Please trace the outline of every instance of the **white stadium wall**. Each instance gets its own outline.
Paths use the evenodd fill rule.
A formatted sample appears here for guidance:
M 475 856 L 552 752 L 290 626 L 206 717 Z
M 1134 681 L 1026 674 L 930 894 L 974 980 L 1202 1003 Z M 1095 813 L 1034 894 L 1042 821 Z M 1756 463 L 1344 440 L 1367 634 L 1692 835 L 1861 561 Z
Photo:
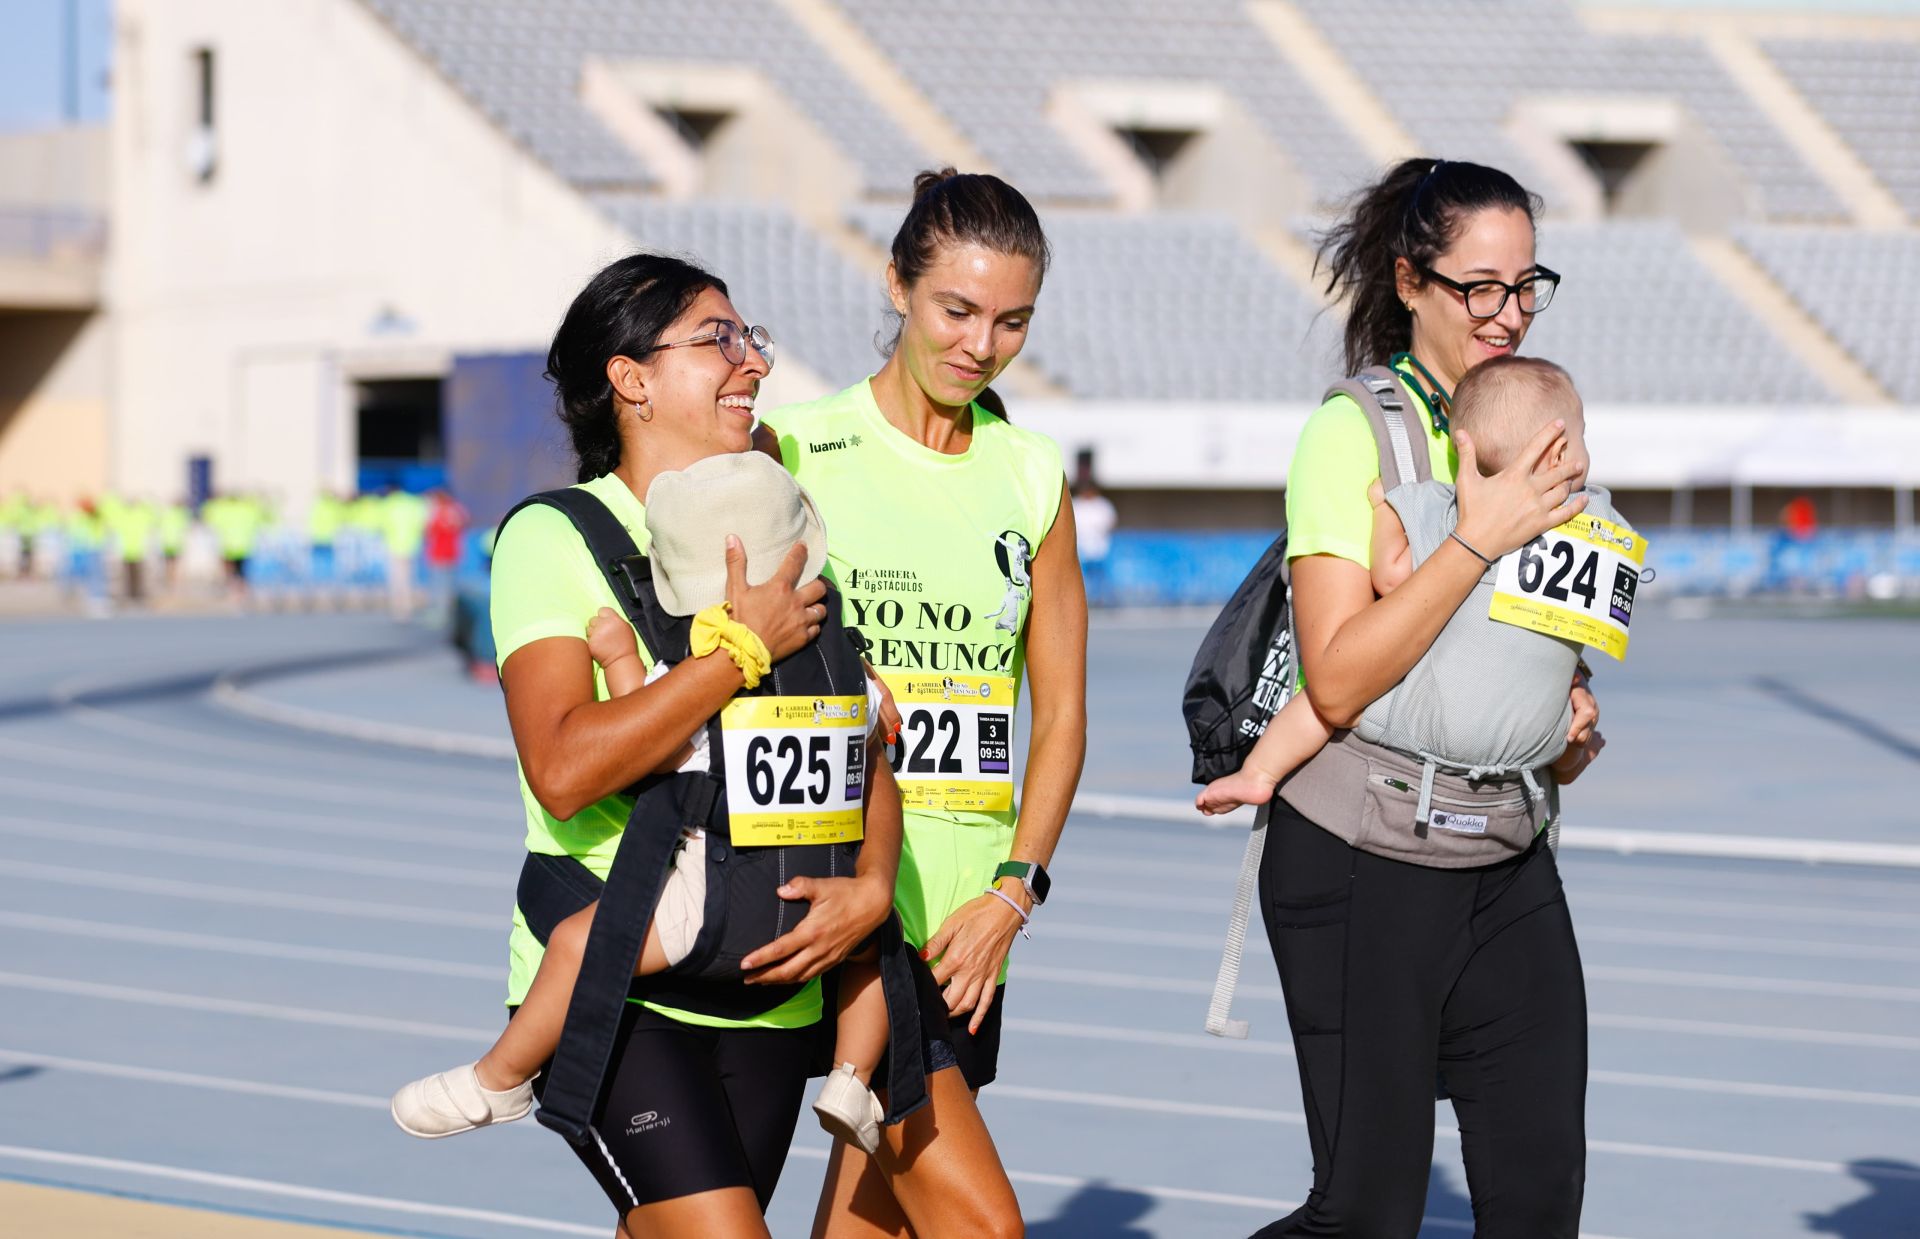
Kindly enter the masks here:
M 298 512 L 316 487 L 351 487 L 355 457 L 351 381 L 357 377 L 438 376 L 454 352 L 543 348 L 570 297 L 595 267 L 629 248 L 620 230 L 496 129 L 359 4 L 349 0 L 122 0 L 117 15 L 112 267 L 114 414 L 111 480 L 129 494 L 172 495 L 181 489 L 190 456 L 211 455 L 216 488 L 268 490 Z M 213 173 L 202 183 L 193 167 L 209 150 L 198 126 L 194 54 L 201 47 L 214 51 Z

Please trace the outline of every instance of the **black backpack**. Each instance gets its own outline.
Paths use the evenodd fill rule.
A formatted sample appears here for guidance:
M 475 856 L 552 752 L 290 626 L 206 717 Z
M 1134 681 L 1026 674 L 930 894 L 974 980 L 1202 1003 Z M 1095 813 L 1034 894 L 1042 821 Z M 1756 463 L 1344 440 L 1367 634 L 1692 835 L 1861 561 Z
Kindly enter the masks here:
M 1289 620 L 1290 596 L 1286 532 L 1282 532 L 1261 556 L 1214 621 L 1196 652 L 1186 683 L 1183 706 L 1193 756 L 1192 781 L 1203 785 L 1236 772 L 1289 695 L 1295 678 L 1292 636 Z
M 1286 533 L 1282 531 L 1229 599 L 1200 644 L 1188 674 L 1182 704 L 1193 755 L 1192 780 L 1200 785 L 1236 772 L 1292 691 L 1296 678 Z M 1395 374 L 1387 367 L 1374 367 L 1330 387 L 1325 396 L 1346 395 L 1355 400 L 1372 425 L 1383 478 L 1389 489 L 1403 481 L 1424 480 L 1429 474 L 1422 439 L 1417 449 L 1407 426 L 1407 410 Z

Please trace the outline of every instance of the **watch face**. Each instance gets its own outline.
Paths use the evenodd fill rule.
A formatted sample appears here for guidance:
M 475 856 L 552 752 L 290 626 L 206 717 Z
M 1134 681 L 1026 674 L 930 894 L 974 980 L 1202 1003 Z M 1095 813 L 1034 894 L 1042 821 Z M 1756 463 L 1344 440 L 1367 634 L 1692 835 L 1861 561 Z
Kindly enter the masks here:
M 1045 903 L 1050 890 L 1050 877 L 1042 866 L 1035 864 L 1031 866 L 1028 882 L 1036 903 Z

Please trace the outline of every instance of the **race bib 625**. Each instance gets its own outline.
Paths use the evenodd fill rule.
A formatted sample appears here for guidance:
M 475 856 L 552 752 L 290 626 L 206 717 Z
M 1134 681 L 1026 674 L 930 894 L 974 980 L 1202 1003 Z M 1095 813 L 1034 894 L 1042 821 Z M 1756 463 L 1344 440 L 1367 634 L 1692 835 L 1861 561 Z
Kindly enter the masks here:
M 863 837 L 863 806 L 866 773 L 867 703 L 864 695 L 811 698 L 785 696 L 736 698 L 724 707 L 721 714 L 728 809 L 733 843 L 743 846 L 803 845 L 857 841 Z

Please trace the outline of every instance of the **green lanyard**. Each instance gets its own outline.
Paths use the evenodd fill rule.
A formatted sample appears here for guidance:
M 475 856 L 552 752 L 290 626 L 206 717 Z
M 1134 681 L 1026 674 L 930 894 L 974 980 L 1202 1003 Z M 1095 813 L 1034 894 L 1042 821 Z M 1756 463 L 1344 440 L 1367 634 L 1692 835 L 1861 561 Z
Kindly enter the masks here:
M 1450 434 L 1450 422 L 1447 411 L 1450 406 L 1450 396 L 1418 359 L 1408 352 L 1399 352 L 1390 359 L 1390 366 L 1397 369 L 1403 361 L 1407 363 L 1421 375 L 1432 388 L 1431 395 L 1418 380 L 1409 375 L 1404 376 L 1414 393 L 1426 407 L 1434 429 L 1442 435 Z

